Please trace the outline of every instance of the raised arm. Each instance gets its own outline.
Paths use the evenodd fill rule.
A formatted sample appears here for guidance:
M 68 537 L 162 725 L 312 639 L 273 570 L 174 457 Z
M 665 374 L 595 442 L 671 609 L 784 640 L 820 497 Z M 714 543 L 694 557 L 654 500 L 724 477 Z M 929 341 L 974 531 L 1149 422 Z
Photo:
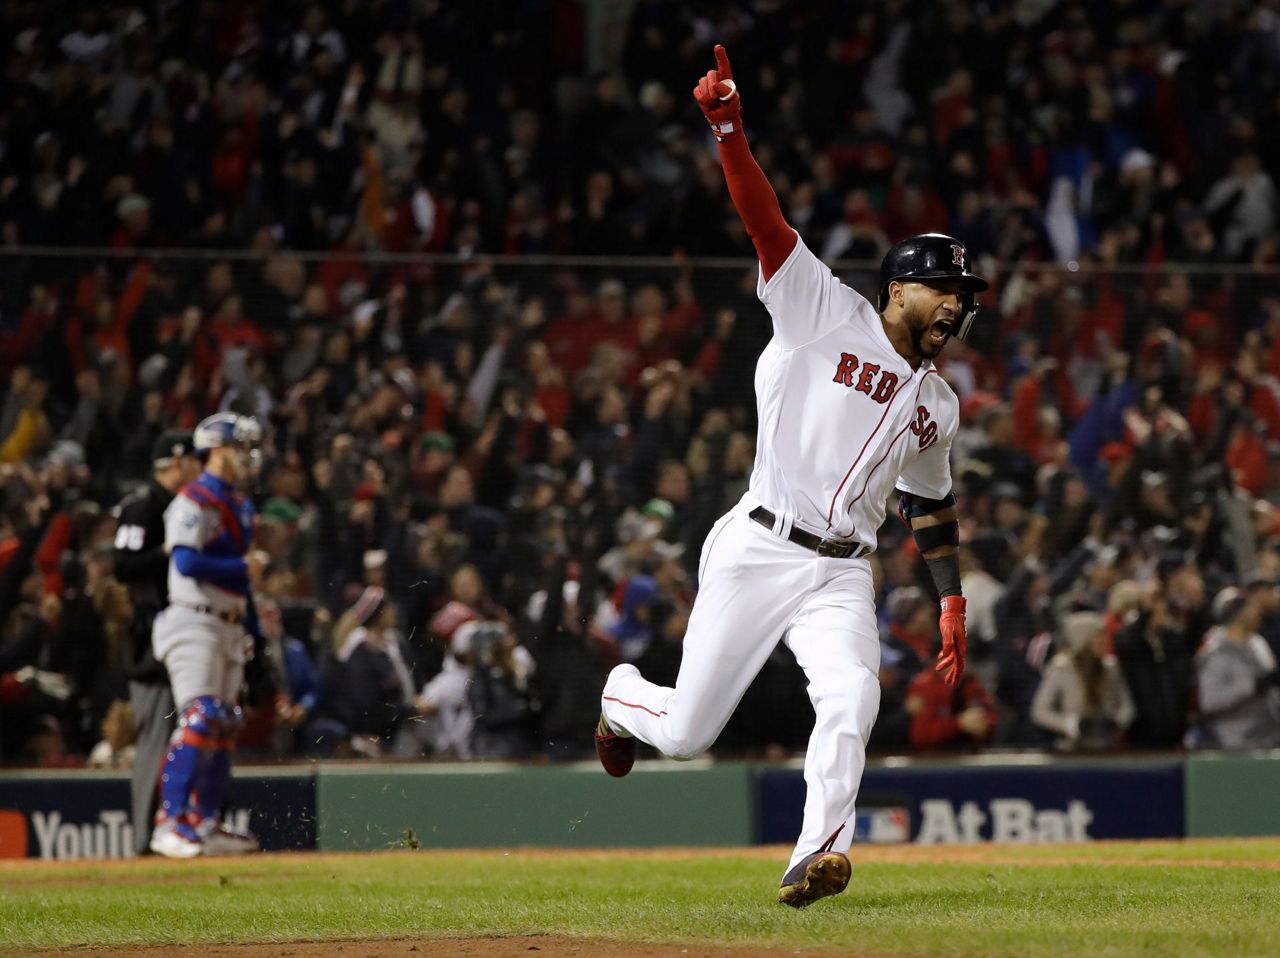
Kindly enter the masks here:
M 717 68 L 709 71 L 692 91 L 718 142 L 722 166 L 731 198 L 758 253 L 765 282 L 769 280 L 788 259 L 799 238 L 784 218 L 776 195 L 767 178 L 753 157 L 742 129 L 740 97 L 725 48 L 716 44 L 715 53 Z

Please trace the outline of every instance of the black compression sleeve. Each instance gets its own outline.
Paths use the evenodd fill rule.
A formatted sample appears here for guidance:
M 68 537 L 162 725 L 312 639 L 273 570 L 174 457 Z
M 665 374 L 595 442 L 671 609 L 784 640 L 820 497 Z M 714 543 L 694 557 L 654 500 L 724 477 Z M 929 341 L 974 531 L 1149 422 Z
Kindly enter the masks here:
M 933 579 L 940 599 L 950 595 L 960 595 L 962 591 L 958 557 L 956 553 L 925 560 Z

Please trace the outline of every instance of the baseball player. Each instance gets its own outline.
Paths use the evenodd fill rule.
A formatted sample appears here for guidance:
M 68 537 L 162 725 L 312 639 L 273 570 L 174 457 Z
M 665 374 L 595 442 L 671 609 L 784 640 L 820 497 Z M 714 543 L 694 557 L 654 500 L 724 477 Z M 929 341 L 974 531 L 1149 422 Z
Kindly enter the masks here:
M 129 671 L 129 691 L 138 733 L 131 788 L 135 851 L 141 856 L 149 850 L 151 829 L 156 809 L 158 768 L 174 726 L 175 709 L 167 674 L 152 652 L 152 628 L 155 615 L 168 604 L 169 557 L 164 547 L 164 512 L 179 489 L 196 478 L 202 467 L 194 452 L 191 433 L 170 431 L 159 436 L 153 449 L 153 476 L 146 486 L 126 497 L 116 508 L 117 530 L 113 553 L 114 576 L 127 586 L 134 611 L 132 664 Z
M 741 127 L 740 99 L 724 47 L 715 47 L 716 63 L 693 92 L 715 135 L 730 194 L 760 257 L 758 295 L 772 318 L 773 336 L 757 363 L 758 452 L 748 492 L 711 530 L 701 552 L 698 593 L 683 645 L 682 661 L 674 689 L 647 682 L 632 664 L 618 665 L 607 678 L 596 750 L 607 772 L 622 777 L 632 768 L 637 738 L 675 759 L 691 759 L 711 745 L 781 636 L 805 672 L 816 718 L 805 761 L 806 798 L 801 833 L 782 879 L 778 900 L 798 908 L 845 889 L 850 875 L 851 820 L 879 698 L 879 650 L 870 554 L 893 488 L 940 594 L 942 647 L 937 667 L 954 687 L 966 666 L 965 608 L 957 559 L 958 528 L 947 455 L 958 424 L 958 401 L 932 363 L 952 336 L 963 338 L 976 313 L 975 294 L 988 286 L 971 272 L 965 246 L 947 236 L 926 233 L 893 246 L 881 265 L 878 309 L 833 276 L 786 222 L 769 182 L 752 157 Z
M 198 479 L 182 487 L 164 513 L 165 547 L 170 557 L 168 576 L 169 605 L 156 617 L 153 633 L 154 657 L 166 667 L 180 714 L 160 775 L 160 812 L 149 844 L 152 851 L 169 857 L 189 858 L 204 854 L 240 854 L 258 849 L 254 836 L 234 830 L 220 818 L 231 774 L 230 757 L 241 721 L 237 698 L 251 641 L 249 635 L 257 630 L 249 585 L 258 573 L 248 552 L 256 517 L 252 504 L 237 492 L 237 484 L 250 480 L 257 471 L 262 433 L 255 419 L 224 412 L 202 420 L 193 433 L 193 447 L 206 464 Z

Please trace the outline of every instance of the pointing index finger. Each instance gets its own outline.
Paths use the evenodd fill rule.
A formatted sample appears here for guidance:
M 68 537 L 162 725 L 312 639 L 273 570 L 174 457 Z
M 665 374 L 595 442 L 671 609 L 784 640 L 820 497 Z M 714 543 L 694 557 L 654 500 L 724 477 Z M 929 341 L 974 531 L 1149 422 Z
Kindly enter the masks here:
M 715 56 L 717 63 L 717 69 L 721 80 L 731 80 L 733 75 L 726 49 L 723 45 L 717 44 L 714 49 Z

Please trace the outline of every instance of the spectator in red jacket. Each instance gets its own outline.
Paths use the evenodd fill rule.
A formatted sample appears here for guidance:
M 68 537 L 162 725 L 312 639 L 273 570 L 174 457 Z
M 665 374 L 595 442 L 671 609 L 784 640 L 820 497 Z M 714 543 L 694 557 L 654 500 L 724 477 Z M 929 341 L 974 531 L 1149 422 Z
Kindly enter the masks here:
M 904 707 L 911 718 L 909 733 L 910 745 L 917 750 L 974 749 L 990 740 L 995 730 L 998 718 L 992 697 L 975 676 L 967 674 L 956 688 L 947 685 L 940 674 L 931 668 L 924 668 L 908 685 Z

